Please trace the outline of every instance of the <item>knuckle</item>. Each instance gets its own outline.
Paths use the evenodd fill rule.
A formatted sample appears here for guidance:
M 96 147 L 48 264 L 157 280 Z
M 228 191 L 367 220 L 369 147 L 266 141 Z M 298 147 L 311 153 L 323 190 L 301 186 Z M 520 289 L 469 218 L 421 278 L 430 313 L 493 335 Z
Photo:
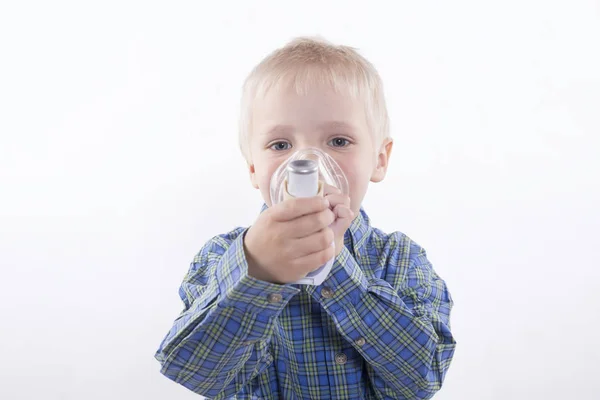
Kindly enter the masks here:
M 329 216 L 327 212 L 323 212 L 318 215 L 318 223 L 320 227 L 323 227 L 329 225 L 330 216 Z
M 329 247 L 321 253 L 321 261 L 320 259 L 321 264 L 325 264 L 326 263 L 331 259 L 333 255 L 333 250 L 330 248 L 332 247 Z
M 325 263 L 326 263 L 325 258 L 325 253 L 326 252 L 323 251 L 319 252 L 315 259 L 315 263 L 318 265 L 315 265 L 313 270 L 315 270 L 317 269 Z
M 334 239 L 334 233 L 332 229 L 330 228 L 326 228 L 325 230 L 326 232 L 327 238 L 329 245 Z
M 334 250 L 333 246 L 329 246 L 326 253 L 327 255 L 327 261 L 333 257 L 335 253 L 335 248 Z
M 265 217 L 263 217 L 265 221 L 267 224 L 271 224 L 275 221 L 276 217 L 276 212 L 266 212 L 270 210 L 268 210 L 262 215 Z
M 323 248 L 330 245 L 332 240 L 333 240 L 333 234 L 331 230 L 332 229 L 324 229 L 322 235 L 321 233 L 320 242 L 321 246 L 323 246 Z
M 326 242 L 326 238 L 324 233 L 323 232 L 319 232 L 318 236 L 316 238 L 316 246 L 318 250 L 322 250 L 325 248 Z

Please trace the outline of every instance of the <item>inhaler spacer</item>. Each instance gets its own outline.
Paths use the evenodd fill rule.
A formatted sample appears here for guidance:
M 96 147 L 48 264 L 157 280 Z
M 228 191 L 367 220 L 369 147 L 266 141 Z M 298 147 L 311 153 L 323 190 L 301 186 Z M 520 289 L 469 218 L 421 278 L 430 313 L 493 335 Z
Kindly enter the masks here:
M 326 184 L 336 187 L 345 195 L 349 194 L 348 182 L 342 170 L 332 157 L 317 148 L 307 148 L 296 152 L 278 167 L 271 178 L 270 185 L 270 194 L 272 206 L 292 197 L 301 197 L 324 196 L 324 188 Z M 312 271 L 303 278 L 293 283 L 297 284 L 320 285 L 327 277 L 333 265 L 335 255 L 325 264 L 316 270 Z M 335 248 L 335 240 L 331 245 Z

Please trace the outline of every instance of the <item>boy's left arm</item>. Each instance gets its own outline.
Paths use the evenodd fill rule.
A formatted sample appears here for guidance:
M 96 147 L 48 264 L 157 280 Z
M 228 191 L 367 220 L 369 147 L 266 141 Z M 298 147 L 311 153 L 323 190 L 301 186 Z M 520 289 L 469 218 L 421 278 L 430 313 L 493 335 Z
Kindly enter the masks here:
M 325 281 L 320 286 L 308 286 L 307 290 L 323 307 L 333 319 L 339 332 L 357 351 L 366 360 L 373 389 L 382 395 L 400 399 L 430 399 L 441 387 L 455 351 L 456 342 L 450 330 L 450 317 L 453 301 L 445 283 L 434 271 L 424 249 L 399 232 L 390 235 L 382 250 L 384 257 L 379 254 L 367 256 L 386 260 L 384 279 L 376 278 L 367 279 L 358 262 L 373 263 L 373 260 L 356 260 L 343 243 L 343 236 L 354 216 L 349 209 L 349 198 L 337 194 L 327 194 L 337 218 L 332 226 L 336 239 L 336 257 L 333 267 Z
M 388 280 L 376 278 L 367 279 L 354 257 L 345 247 L 341 250 L 328 277 L 320 286 L 307 287 L 307 291 L 318 301 L 333 319 L 339 332 L 362 356 L 368 364 L 373 388 L 384 396 L 400 399 L 429 399 L 440 389 L 454 354 L 456 342 L 450 330 L 450 313 L 453 301 L 444 281 L 436 274 L 423 249 L 406 237 L 404 245 L 410 247 L 410 257 L 401 257 L 402 245 L 389 248 L 387 271 Z

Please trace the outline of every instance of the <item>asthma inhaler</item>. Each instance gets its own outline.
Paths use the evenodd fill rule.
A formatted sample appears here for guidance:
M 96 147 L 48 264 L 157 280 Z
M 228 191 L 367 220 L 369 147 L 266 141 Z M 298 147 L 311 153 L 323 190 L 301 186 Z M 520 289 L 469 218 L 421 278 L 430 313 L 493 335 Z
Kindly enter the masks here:
M 348 181 L 341 168 L 329 154 L 315 147 L 309 147 L 297 151 L 281 164 L 273 174 L 270 185 L 271 204 L 276 204 L 292 197 L 324 196 L 324 190 L 326 185 L 338 188 L 343 195 L 348 195 Z M 297 283 L 309 285 L 319 285 L 328 277 L 336 257 L 332 257 L 329 261 L 317 269 L 309 273 L 303 278 L 293 283 Z M 335 250 L 335 240 L 330 244 Z
M 287 166 L 288 177 L 287 182 L 287 192 L 294 197 L 309 197 L 316 196 L 319 191 L 318 166 L 315 161 L 309 159 L 293 160 Z
M 342 170 L 331 156 L 317 148 L 306 148 L 296 152 L 277 168 L 271 179 L 270 186 L 270 197 L 273 205 L 292 197 L 300 197 L 323 196 L 325 185 L 333 186 L 339 189 L 343 195 L 348 195 L 349 188 L 347 180 Z M 291 283 L 313 285 L 320 285 L 327 277 L 333 265 L 335 257 L 316 270 L 311 272 L 301 279 Z M 335 248 L 335 241 L 331 245 Z
M 319 181 L 319 172 L 317 163 L 309 159 L 300 159 L 289 162 L 286 169 L 288 178 L 285 183 L 284 197 L 312 197 L 323 193 L 323 183 Z M 317 269 L 309 273 L 303 278 L 292 283 L 298 284 L 320 285 L 326 278 L 332 268 L 335 257 L 334 255 L 328 262 Z M 335 248 L 335 242 L 330 243 Z

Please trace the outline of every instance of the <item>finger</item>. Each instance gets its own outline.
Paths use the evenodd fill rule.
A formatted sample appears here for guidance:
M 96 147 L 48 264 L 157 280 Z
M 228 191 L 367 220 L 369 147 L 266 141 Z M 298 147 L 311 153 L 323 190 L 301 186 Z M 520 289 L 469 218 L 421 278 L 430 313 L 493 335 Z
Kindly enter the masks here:
M 292 263 L 298 266 L 301 265 L 310 265 L 314 267 L 311 270 L 317 269 L 329 260 L 334 254 L 335 247 L 334 242 L 334 235 L 331 229 L 326 228 L 326 230 L 321 231 L 311 237 L 296 240 L 294 244 L 294 253 Z
M 334 208 L 334 213 L 336 214 L 336 218 L 333 224 L 329 226 L 333 230 L 336 237 L 342 236 L 350 226 L 355 217 L 354 213 L 350 208 L 343 205 L 339 205 Z
M 328 227 L 326 227 L 306 237 L 292 239 L 288 242 L 291 250 L 288 254 L 294 259 L 303 257 L 323 250 L 330 246 L 335 239 L 334 231 Z
M 354 216 L 354 212 L 347 206 L 342 204 L 338 204 L 334 209 L 333 211 L 337 218 L 346 219 L 352 219 Z
M 325 228 L 332 224 L 335 221 L 336 215 L 331 209 L 327 208 L 324 210 L 317 213 L 302 216 L 291 221 L 286 221 L 283 233 L 286 237 L 295 238 L 302 238 L 308 236 Z
M 282 222 L 293 220 L 302 216 L 320 212 L 330 207 L 329 200 L 319 196 L 311 196 L 313 197 L 295 198 L 288 199 L 272 207 L 272 216 L 274 220 Z
M 317 270 L 327 263 L 329 260 L 335 256 L 335 246 L 329 246 L 325 249 L 305 256 L 297 259 L 292 262 L 292 265 L 296 268 L 305 271 L 305 275 L 306 274 Z
M 342 193 L 340 189 L 335 186 L 325 183 L 323 185 L 323 193 L 325 196 L 329 194 L 340 194 Z
M 350 200 L 349 196 L 341 194 L 330 194 L 325 196 L 325 197 L 329 202 L 332 208 L 333 208 L 339 204 L 347 206 L 345 207 L 350 207 Z

